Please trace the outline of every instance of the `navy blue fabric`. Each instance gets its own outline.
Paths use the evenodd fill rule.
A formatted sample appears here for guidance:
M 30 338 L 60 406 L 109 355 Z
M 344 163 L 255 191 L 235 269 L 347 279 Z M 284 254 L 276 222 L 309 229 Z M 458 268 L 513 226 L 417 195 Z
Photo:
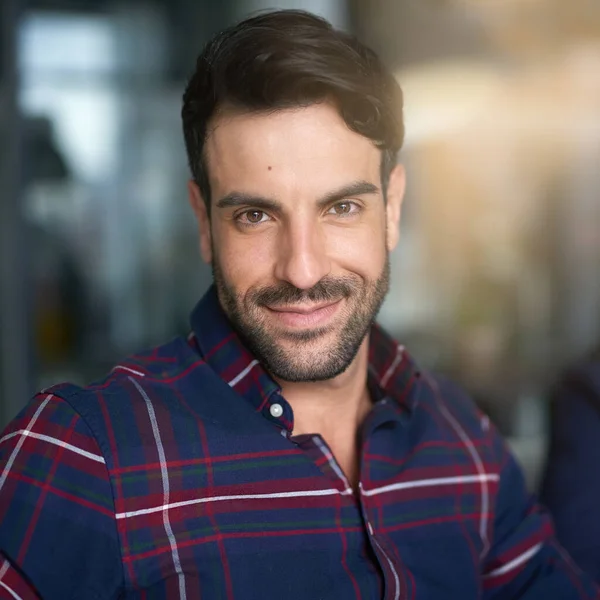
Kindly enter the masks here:
M 551 430 L 550 449 L 541 489 L 541 499 L 551 511 L 556 525 L 557 536 L 579 566 L 600 581 L 600 359 L 596 359 L 569 371 L 554 392 L 551 413 Z

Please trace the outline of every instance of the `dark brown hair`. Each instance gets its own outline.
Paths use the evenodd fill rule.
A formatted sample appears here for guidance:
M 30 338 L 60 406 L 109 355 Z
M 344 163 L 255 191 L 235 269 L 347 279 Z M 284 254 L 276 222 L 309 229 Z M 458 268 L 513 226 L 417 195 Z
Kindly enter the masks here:
M 381 173 L 384 192 L 403 140 L 402 95 L 399 85 L 374 52 L 347 33 L 334 29 L 327 21 L 310 13 L 297 10 L 279 10 L 252 17 L 219 33 L 204 48 L 197 60 L 196 67 L 183 96 L 182 116 L 184 136 L 190 169 L 210 212 L 210 189 L 203 149 L 210 120 L 224 106 L 240 112 L 259 112 L 305 106 L 324 101 L 333 101 L 349 128 L 371 140 L 382 152 Z

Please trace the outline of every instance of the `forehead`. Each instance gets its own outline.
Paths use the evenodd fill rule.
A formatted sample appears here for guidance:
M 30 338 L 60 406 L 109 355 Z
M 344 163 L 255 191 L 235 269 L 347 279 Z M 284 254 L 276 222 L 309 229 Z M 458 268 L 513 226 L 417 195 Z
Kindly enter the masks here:
M 306 107 L 254 114 L 225 114 L 216 118 L 207 139 L 205 149 L 210 182 L 214 197 L 235 191 L 277 196 L 283 202 L 289 194 L 297 200 L 302 196 L 313 197 L 358 179 L 379 185 L 381 153 L 370 140 L 350 130 L 332 105 L 324 103 Z

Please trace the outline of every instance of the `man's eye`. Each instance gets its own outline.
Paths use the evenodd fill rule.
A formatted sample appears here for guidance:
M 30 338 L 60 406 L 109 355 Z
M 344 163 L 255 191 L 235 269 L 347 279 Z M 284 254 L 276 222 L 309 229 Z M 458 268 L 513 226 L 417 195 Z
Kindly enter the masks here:
M 332 206 L 328 212 L 336 215 L 343 216 L 352 214 L 358 211 L 358 206 L 353 202 L 348 201 L 344 202 L 340 202 Z
M 268 220 L 268 215 L 264 211 L 258 210 L 248 210 L 239 214 L 237 218 L 242 224 L 248 224 L 255 225 Z

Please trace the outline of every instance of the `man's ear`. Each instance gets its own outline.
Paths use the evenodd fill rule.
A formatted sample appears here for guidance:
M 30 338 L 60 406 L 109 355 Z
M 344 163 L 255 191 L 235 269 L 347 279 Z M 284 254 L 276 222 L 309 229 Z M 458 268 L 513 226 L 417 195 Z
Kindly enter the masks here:
M 192 179 L 188 183 L 188 200 L 197 220 L 199 235 L 200 251 L 202 258 L 207 264 L 211 264 L 212 260 L 212 246 L 210 220 L 206 203 L 198 186 Z
M 388 251 L 391 252 L 396 246 L 398 242 L 400 234 L 400 226 L 401 210 L 405 192 L 405 170 L 403 165 L 399 164 L 394 167 L 390 174 L 387 190 L 386 213 L 387 236 L 386 243 Z

